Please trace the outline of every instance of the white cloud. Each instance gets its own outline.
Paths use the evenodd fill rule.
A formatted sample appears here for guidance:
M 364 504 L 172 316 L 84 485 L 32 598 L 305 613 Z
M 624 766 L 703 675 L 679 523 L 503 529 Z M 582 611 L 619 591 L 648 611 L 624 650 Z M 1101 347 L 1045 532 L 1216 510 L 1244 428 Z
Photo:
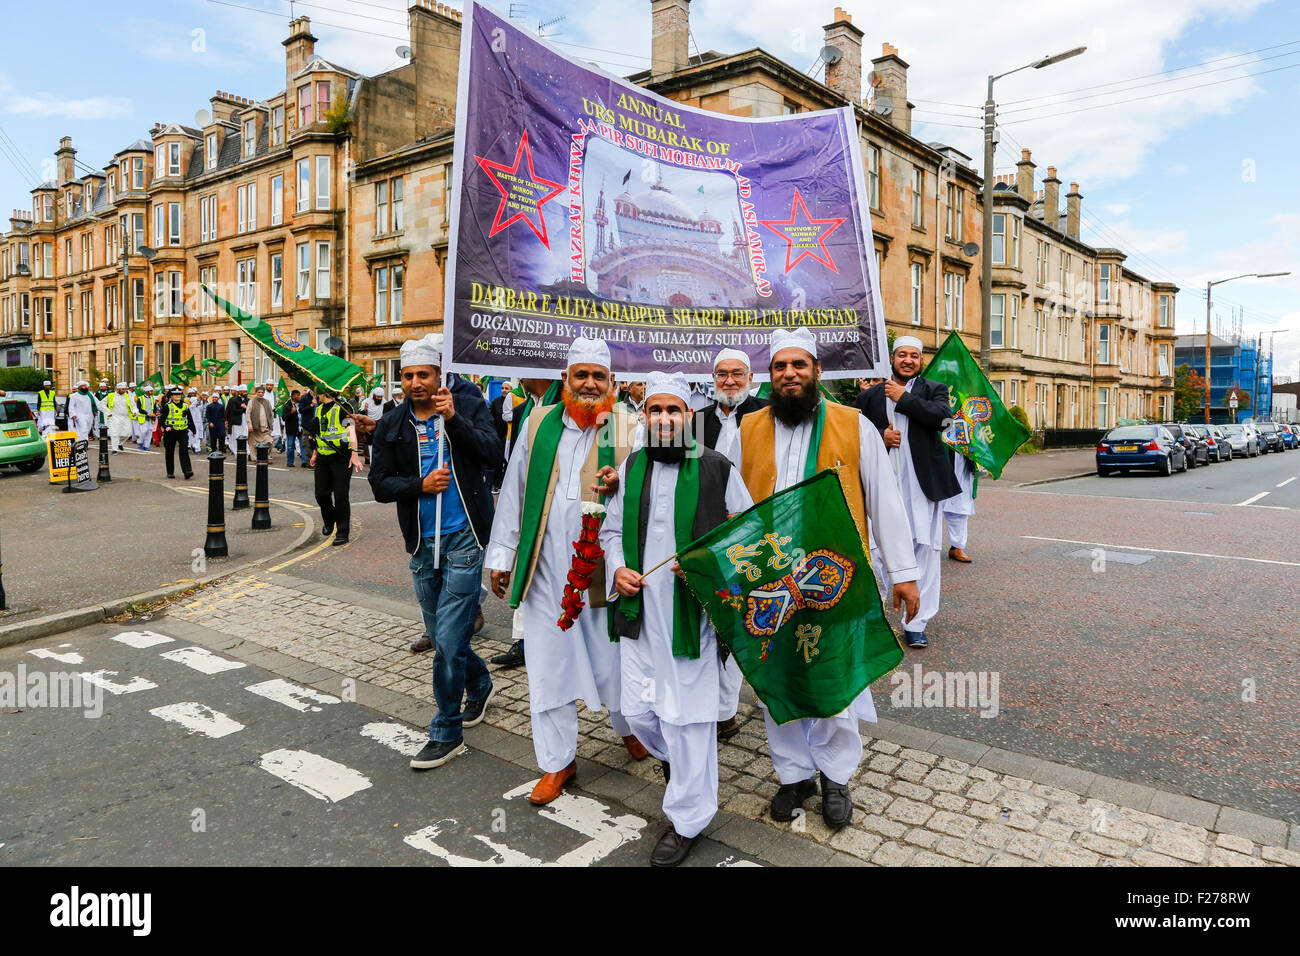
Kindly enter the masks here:
M 1184 162 L 1176 161 L 1166 165 L 1165 170 L 1166 175 L 1172 176 L 1185 175 L 1191 171 L 1190 165 Z
M 1119 216 L 1126 214 L 1131 208 L 1129 203 L 1125 202 L 1106 203 L 1104 207 L 1109 214 Z
M 4 77 L 0 75 L 0 99 L 4 113 L 26 117 L 53 118 L 79 120 L 102 119 L 117 119 L 131 116 L 133 103 L 128 97 L 108 96 L 68 97 L 48 92 L 22 92 Z

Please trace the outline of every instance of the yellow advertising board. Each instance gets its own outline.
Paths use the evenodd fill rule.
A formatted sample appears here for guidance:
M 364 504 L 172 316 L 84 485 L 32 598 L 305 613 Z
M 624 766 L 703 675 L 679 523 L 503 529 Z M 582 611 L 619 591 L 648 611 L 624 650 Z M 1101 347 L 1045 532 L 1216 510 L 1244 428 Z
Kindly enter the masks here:
M 63 483 L 77 480 L 76 468 L 73 459 L 74 448 L 79 436 L 75 431 L 52 431 L 47 436 L 47 463 L 51 483 Z

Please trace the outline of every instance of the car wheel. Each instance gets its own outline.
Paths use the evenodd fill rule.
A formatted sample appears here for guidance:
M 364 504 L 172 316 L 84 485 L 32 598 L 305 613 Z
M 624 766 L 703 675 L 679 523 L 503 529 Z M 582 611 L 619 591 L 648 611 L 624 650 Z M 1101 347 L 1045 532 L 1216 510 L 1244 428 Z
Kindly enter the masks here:
M 24 461 L 15 465 L 20 472 L 31 473 L 36 471 L 43 467 L 45 463 L 45 458 Z
M 1179 471 L 1185 473 L 1188 469 L 1187 459 L 1184 453 Z
M 1097 470 L 1098 476 L 1104 478 L 1112 476 L 1112 471 L 1110 469 L 1101 467 L 1099 466 Z
M 1172 454 L 1162 461 L 1159 471 L 1161 475 L 1166 477 L 1171 475 L 1173 473 L 1172 458 Z

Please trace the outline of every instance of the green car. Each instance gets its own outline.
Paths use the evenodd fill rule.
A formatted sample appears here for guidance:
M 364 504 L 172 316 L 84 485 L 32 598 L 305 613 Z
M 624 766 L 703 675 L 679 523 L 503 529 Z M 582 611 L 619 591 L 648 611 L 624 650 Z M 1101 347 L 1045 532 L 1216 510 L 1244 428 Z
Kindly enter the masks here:
M 43 466 L 47 455 L 47 448 L 36 427 L 36 421 L 29 405 L 21 399 L 0 399 L 0 465 L 14 465 L 22 472 L 35 472 Z

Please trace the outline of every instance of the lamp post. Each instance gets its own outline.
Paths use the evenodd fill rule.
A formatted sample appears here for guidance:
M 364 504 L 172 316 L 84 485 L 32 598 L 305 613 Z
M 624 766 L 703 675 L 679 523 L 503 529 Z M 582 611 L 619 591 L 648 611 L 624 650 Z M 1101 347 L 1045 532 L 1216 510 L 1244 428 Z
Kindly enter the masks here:
M 1275 277 L 1290 275 L 1289 271 L 1264 273 L 1243 274 L 1220 280 L 1207 281 L 1207 308 L 1205 350 L 1205 396 L 1203 410 L 1204 423 L 1208 425 L 1211 421 L 1211 330 L 1212 290 L 1214 286 L 1246 277 L 1260 278 Z
M 1055 55 L 1046 57 L 1010 71 L 988 77 L 987 96 L 984 111 L 984 150 L 982 251 L 981 283 L 982 287 L 981 348 L 980 364 L 982 369 L 987 376 L 991 363 L 991 292 L 992 270 L 991 250 L 993 219 L 994 173 L 993 169 L 995 145 L 996 105 L 993 99 L 993 85 L 996 80 L 1025 69 L 1040 69 L 1079 55 L 1086 51 L 1086 47 L 1081 46 Z

